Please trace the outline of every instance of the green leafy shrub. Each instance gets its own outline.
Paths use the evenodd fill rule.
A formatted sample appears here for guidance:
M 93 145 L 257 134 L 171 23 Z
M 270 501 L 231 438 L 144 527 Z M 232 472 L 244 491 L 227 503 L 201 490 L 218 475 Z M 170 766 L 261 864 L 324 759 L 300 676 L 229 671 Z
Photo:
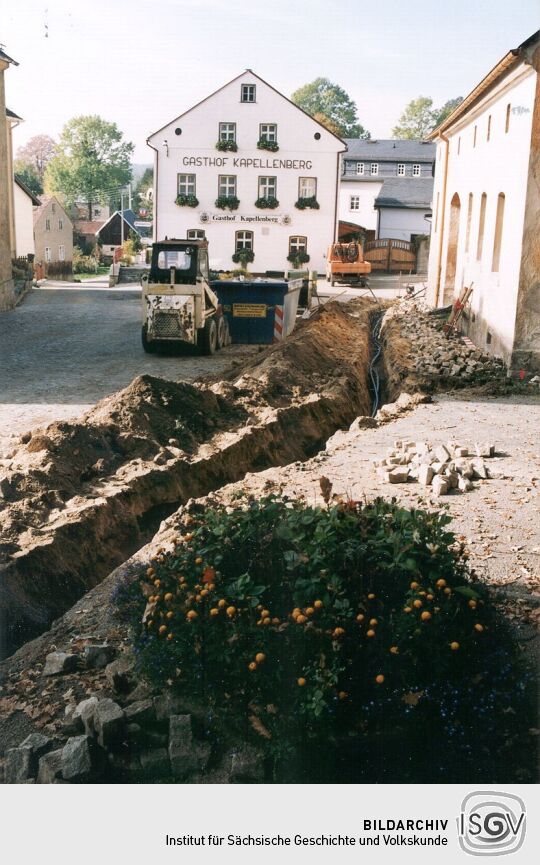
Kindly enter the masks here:
M 249 263 L 253 262 L 255 256 L 253 251 L 248 249 L 243 249 L 235 252 L 232 256 L 232 260 L 236 263 L 241 263 L 245 267 Z
M 133 636 L 141 671 L 156 684 L 172 683 L 180 691 L 204 700 L 209 710 L 245 729 L 248 717 L 263 746 L 283 765 L 286 755 L 324 746 L 332 777 L 339 762 L 335 754 L 348 754 L 345 767 L 364 753 L 360 776 L 369 778 L 369 747 L 377 743 L 379 781 L 389 769 L 380 763 L 381 749 L 395 750 L 404 778 L 422 776 L 422 759 L 410 768 L 408 760 L 418 752 L 431 754 L 427 777 L 436 777 L 480 760 L 475 748 L 487 737 L 495 755 L 510 705 L 515 714 L 526 685 L 513 642 L 483 586 L 469 577 L 463 551 L 447 528 L 448 515 L 406 509 L 393 502 L 343 503 L 325 508 L 307 507 L 304 502 L 269 497 L 241 502 L 233 508 L 206 507 L 195 517 L 187 514 L 173 553 L 161 555 L 124 594 L 122 605 L 133 621 Z
M 218 151 L 224 151 L 237 152 L 238 148 L 236 141 L 232 140 L 218 140 L 215 146 Z
M 73 269 L 73 274 L 97 272 L 98 266 L 98 260 L 96 257 L 88 255 L 84 255 L 80 248 L 74 245 L 73 252 L 72 270 Z
M 279 150 L 279 146 L 277 142 L 273 141 L 268 141 L 264 138 L 260 138 L 257 143 L 257 148 L 273 152 L 277 152 Z
M 218 209 L 222 209 L 237 210 L 239 206 L 240 202 L 237 196 L 230 196 L 220 195 L 215 201 L 215 205 Z
M 295 204 L 296 208 L 301 210 L 308 209 L 320 209 L 320 206 L 315 196 L 305 197 L 299 198 Z
M 198 207 L 199 202 L 195 195 L 191 194 L 178 194 L 176 198 L 176 204 L 179 206 Z
M 255 202 L 255 207 L 262 209 L 276 209 L 279 205 L 279 201 L 276 197 L 272 196 L 266 197 L 259 197 Z

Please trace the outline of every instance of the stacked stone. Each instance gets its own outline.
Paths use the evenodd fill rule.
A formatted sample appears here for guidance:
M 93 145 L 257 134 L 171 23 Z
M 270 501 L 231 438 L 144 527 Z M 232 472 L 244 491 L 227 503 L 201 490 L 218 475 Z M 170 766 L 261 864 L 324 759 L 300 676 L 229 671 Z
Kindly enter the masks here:
M 440 320 L 429 313 L 427 305 L 423 301 L 403 299 L 388 310 L 385 314 L 381 331 L 384 336 L 385 325 L 392 319 L 398 318 L 402 335 L 410 341 L 411 359 L 410 368 L 419 376 L 429 379 L 442 379 L 450 385 L 483 384 L 496 378 L 505 379 L 506 369 L 502 359 L 482 352 L 470 342 L 455 334 L 451 334 L 448 339 L 442 330 Z
M 199 781 L 207 769 L 213 755 L 210 743 L 194 736 L 195 717 L 186 706 L 186 700 L 170 692 L 154 695 L 145 683 L 137 681 L 132 660 L 126 655 L 111 661 L 115 648 L 105 645 L 85 646 L 84 656 L 56 651 L 46 656 L 43 676 L 60 676 L 72 674 L 80 668 L 94 669 L 103 668 L 111 691 L 117 694 L 116 700 L 97 693 L 78 703 L 67 705 L 63 733 L 53 738 L 37 732 L 30 735 L 17 747 L 6 751 L 4 766 L 4 783 L 125 783 Z M 220 777 L 230 783 L 264 781 L 264 764 L 261 751 L 241 742 L 237 747 L 218 757 Z
M 491 443 L 476 443 L 473 449 L 454 441 L 450 441 L 433 447 L 426 441 L 416 441 L 396 440 L 393 447 L 388 448 L 385 458 L 376 460 L 375 464 L 379 479 L 386 483 L 398 484 L 414 481 L 426 487 L 431 487 L 434 494 L 438 496 L 447 494 L 452 491 L 463 493 L 473 489 L 473 481 L 503 476 L 486 465 L 485 460 L 495 455 L 495 445 Z

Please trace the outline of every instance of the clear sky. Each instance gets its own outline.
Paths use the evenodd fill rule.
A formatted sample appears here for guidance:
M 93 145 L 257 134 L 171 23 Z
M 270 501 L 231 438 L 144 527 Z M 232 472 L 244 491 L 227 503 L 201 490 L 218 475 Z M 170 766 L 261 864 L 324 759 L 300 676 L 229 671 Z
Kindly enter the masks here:
M 431 96 L 437 107 L 453 96 L 466 95 L 501 57 L 540 27 L 540 0 L 436 0 L 379 0 L 374 4 L 348 0 L 139 0 L 5 0 L 0 19 L 0 40 L 8 54 L 21 63 L 6 74 L 7 105 L 26 120 L 15 132 L 15 147 L 39 132 L 57 136 L 66 120 L 80 114 L 98 114 L 115 122 L 136 147 L 135 162 L 151 162 L 152 151 L 145 144 L 147 136 L 248 67 L 288 96 L 300 85 L 324 75 L 342 86 L 357 103 L 360 121 L 375 138 L 388 137 L 405 104 L 419 95 Z

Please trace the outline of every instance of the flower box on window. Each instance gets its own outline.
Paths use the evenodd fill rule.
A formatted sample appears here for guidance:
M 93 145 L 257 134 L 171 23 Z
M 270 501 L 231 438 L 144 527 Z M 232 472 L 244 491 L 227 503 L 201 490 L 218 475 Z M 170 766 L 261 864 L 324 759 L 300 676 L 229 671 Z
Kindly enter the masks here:
M 320 206 L 315 196 L 299 198 L 295 204 L 295 208 L 302 210 L 310 208 L 313 209 L 319 209 Z
M 240 263 L 244 266 L 248 263 L 253 262 L 255 256 L 253 250 L 243 249 L 239 250 L 232 255 L 232 260 L 236 263 Z
M 236 141 L 232 140 L 219 140 L 215 146 L 217 150 L 222 151 L 230 151 L 235 152 L 239 149 Z
M 234 210 L 238 209 L 240 202 L 237 196 L 228 196 L 220 195 L 215 201 L 215 206 L 219 209 L 225 209 Z
M 304 251 L 298 251 L 296 252 L 292 252 L 287 256 L 287 260 L 296 266 L 302 264 L 309 263 L 310 257 L 308 253 Z
M 278 142 L 274 141 L 269 141 L 264 138 L 260 138 L 257 143 L 257 148 L 269 151 L 275 152 L 279 150 Z
M 261 197 L 257 199 L 255 203 L 255 207 L 262 209 L 276 209 L 279 205 L 279 200 L 273 196 L 266 197 Z
M 179 206 L 198 207 L 199 202 L 195 195 L 191 194 L 179 194 L 176 199 L 176 204 Z

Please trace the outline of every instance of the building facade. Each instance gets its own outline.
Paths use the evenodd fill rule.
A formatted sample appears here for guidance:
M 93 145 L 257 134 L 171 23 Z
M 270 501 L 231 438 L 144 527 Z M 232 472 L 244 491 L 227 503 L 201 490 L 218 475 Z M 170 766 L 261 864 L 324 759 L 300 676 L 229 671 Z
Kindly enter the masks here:
M 433 225 L 429 265 L 429 299 L 435 305 L 448 305 L 459 295 L 463 287 L 472 287 L 471 306 L 464 313 L 464 329 L 478 346 L 502 357 L 514 367 L 539 369 L 540 361 L 540 121 L 540 30 L 505 56 L 431 136 L 437 143 L 437 165 L 435 177 Z
M 429 142 L 402 140 L 382 140 L 346 139 L 347 151 L 342 160 L 339 195 L 339 220 L 345 223 L 355 223 L 368 231 L 367 238 L 389 237 L 410 241 L 412 235 L 429 234 L 430 227 L 424 218 L 430 207 L 433 184 L 433 169 L 436 146 Z
M 7 113 L 5 101 L 5 86 L 4 73 L 12 65 L 18 65 L 13 59 L 6 54 L 0 45 L 0 119 L 5 128 L 0 128 L 0 277 L 0 311 L 12 308 L 16 301 L 14 283 L 12 277 L 12 266 L 11 261 L 14 244 L 13 217 L 13 188 L 11 126 L 10 118 Z
M 339 154 L 345 150 L 345 144 L 249 69 L 148 138 L 148 143 L 155 151 L 154 180 L 154 240 L 170 237 L 208 239 L 211 269 L 227 271 L 239 266 L 233 261 L 240 253 L 253 261 L 249 266 L 253 274 L 287 270 L 298 255 L 309 256 L 309 268 L 324 273 L 327 247 L 336 237 Z
M 33 224 L 33 212 L 35 206 L 40 206 L 41 202 L 15 174 L 14 181 L 14 215 L 15 237 L 15 257 L 26 257 L 30 255 L 35 255 L 35 246 Z
M 71 262 L 73 258 L 73 224 L 66 211 L 55 196 L 42 198 L 40 207 L 36 207 L 34 211 L 34 236 L 36 263 L 41 264 L 46 264 L 54 262 Z

